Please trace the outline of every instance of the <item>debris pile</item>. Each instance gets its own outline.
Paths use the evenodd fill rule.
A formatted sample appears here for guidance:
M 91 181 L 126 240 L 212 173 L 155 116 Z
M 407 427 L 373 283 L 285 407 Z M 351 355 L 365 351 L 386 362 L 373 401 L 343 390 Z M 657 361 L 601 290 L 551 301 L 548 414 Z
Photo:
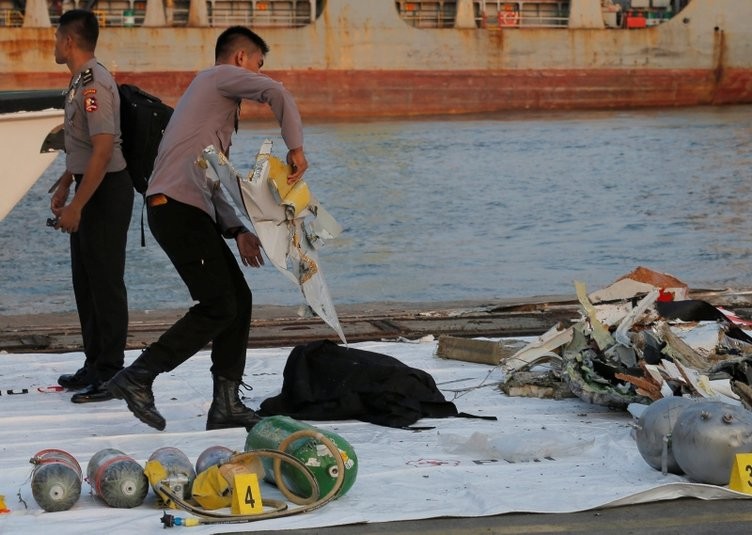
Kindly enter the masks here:
M 534 388 L 535 394 L 525 393 L 522 383 L 532 386 L 560 382 L 574 395 L 590 403 L 624 409 L 631 403 L 648 404 L 663 397 L 682 396 L 712 399 L 752 407 L 752 339 L 744 329 L 752 326 L 752 322 L 740 318 L 728 311 L 703 301 L 689 299 L 687 286 L 673 277 L 641 267 L 602 290 L 587 295 L 584 283 L 574 283 L 582 312 L 582 318 L 570 327 L 558 324 L 535 340 L 501 362 L 506 377 L 501 389 L 509 395 L 540 395 L 541 390 Z M 557 395 L 545 397 L 562 397 L 560 390 L 552 389 Z

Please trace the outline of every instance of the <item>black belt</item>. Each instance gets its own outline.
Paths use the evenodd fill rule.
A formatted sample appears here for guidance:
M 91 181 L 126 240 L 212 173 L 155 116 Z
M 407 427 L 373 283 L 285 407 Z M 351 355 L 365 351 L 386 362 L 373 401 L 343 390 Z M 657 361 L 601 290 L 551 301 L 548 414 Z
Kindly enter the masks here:
M 74 179 L 76 183 L 80 183 L 83 178 L 84 174 L 73 174 Z M 125 170 L 121 171 L 111 172 L 106 172 L 104 176 L 107 177 L 107 176 L 121 173 Z

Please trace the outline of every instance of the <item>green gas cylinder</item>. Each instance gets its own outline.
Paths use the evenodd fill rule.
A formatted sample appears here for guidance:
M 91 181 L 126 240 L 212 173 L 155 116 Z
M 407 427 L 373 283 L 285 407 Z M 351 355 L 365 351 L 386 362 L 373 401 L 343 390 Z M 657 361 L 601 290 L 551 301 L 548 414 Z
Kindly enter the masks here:
M 344 463 L 345 474 L 342 486 L 337 493 L 337 497 L 344 495 L 354 484 L 357 472 L 357 457 L 353 448 L 345 439 L 335 433 L 315 427 L 288 417 L 276 415 L 264 418 L 252 428 L 247 437 L 245 451 L 264 449 L 278 450 L 285 439 L 294 433 L 305 430 L 320 433 L 337 447 Z M 295 440 L 286 447 L 285 452 L 296 458 L 307 467 L 318 484 L 321 496 L 325 496 L 333 489 L 338 477 L 338 466 L 329 449 L 313 437 L 303 437 Z M 311 496 L 311 485 L 300 471 L 288 463 L 282 463 L 281 472 L 285 485 L 297 496 Z M 265 478 L 269 483 L 275 484 L 272 466 L 273 460 L 264 457 Z

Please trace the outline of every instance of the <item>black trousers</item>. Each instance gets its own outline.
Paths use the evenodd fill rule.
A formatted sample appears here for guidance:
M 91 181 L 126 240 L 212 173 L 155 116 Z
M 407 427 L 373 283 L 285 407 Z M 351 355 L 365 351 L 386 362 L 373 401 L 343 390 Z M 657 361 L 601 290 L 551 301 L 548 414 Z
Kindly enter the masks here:
M 241 380 L 244 371 L 252 308 L 252 294 L 236 259 L 213 220 L 200 209 L 169 199 L 166 203 L 152 206 L 147 202 L 148 221 L 152 233 L 175 267 L 196 304 L 139 357 L 144 359 L 148 366 L 159 372 L 172 370 L 211 342 L 212 373 L 233 380 Z
M 127 235 L 132 213 L 134 191 L 130 177 L 126 171 L 106 174 L 102 182 L 83 209 L 78 231 L 70 235 L 72 278 L 74 292 L 81 328 L 85 357 L 85 366 L 93 380 L 106 381 L 123 367 L 124 353 L 128 327 L 128 314 L 127 293 L 124 281 Z

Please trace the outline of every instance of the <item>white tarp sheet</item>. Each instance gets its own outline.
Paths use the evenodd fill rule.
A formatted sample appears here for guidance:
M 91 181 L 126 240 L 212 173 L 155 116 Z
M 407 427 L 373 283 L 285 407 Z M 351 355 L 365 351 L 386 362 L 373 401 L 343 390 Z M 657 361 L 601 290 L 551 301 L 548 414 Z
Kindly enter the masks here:
M 417 425 L 434 427 L 418 431 L 387 428 L 356 421 L 310 423 L 336 432 L 352 444 L 359 460 L 358 476 L 352 489 L 344 496 L 318 510 L 294 516 L 248 524 L 217 524 L 189 528 L 196 534 L 251 529 L 311 528 L 352 523 L 412 520 L 443 516 L 471 517 L 516 512 L 560 513 L 691 496 L 706 499 L 750 497 L 721 487 L 691 483 L 679 475 L 664 476 L 643 462 L 631 435 L 631 415 L 572 399 L 560 401 L 505 397 L 494 385 L 503 377 L 496 367 L 437 358 L 435 340 L 418 343 L 392 342 L 359 343 L 352 346 L 391 355 L 408 365 L 428 371 L 461 412 L 498 417 L 497 421 L 463 418 L 421 420 Z M 129 533 L 158 533 L 162 511 L 151 488 L 144 504 L 134 509 L 112 509 L 92 494 L 90 485 L 83 481 L 81 497 L 70 511 L 44 512 L 33 499 L 30 486 L 31 456 L 47 447 L 65 450 L 79 461 L 85 477 L 88 460 L 103 448 L 119 449 L 143 465 L 155 450 L 166 445 L 179 448 L 194 462 L 205 448 L 218 444 L 242 451 L 246 436 L 245 429 L 204 431 L 206 415 L 211 399 L 210 358 L 203 351 L 172 372 L 159 376 L 155 383 L 156 405 L 168 421 L 165 432 L 157 432 L 136 420 L 121 401 L 76 405 L 70 402 L 70 393 L 38 391 L 55 383 L 58 375 L 76 370 L 83 361 L 82 354 L 0 354 L 0 490 L 11 513 L 0 515 L 0 533 L 115 533 L 126 525 Z M 284 365 L 291 348 L 249 349 L 245 381 L 253 386 L 245 402 L 253 407 L 280 390 Z M 281 497 L 274 487 L 262 482 L 262 496 Z M 137 357 L 137 352 L 127 353 L 126 363 Z M 466 390 L 456 400 L 454 390 Z M 174 515 L 186 517 L 191 515 L 173 510 Z

